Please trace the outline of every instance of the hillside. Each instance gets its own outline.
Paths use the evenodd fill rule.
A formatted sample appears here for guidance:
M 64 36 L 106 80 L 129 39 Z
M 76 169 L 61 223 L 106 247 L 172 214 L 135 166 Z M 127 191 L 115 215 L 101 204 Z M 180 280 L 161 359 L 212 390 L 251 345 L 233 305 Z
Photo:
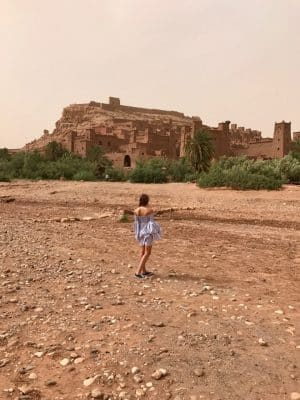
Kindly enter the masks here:
M 182 113 L 174 111 L 169 111 L 154 109 L 150 109 L 120 105 L 120 103 L 114 104 L 114 98 L 110 98 L 110 103 L 97 103 L 93 101 L 87 104 L 72 104 L 64 108 L 61 118 L 56 123 L 55 129 L 50 134 L 46 129 L 43 135 L 39 138 L 25 145 L 24 150 L 43 149 L 46 144 L 51 141 L 56 141 L 61 142 L 67 134 L 72 131 L 76 131 L 78 135 L 82 135 L 87 129 L 103 126 L 118 128 L 118 123 L 121 126 L 124 121 L 144 121 L 159 127 L 172 121 L 173 126 L 184 126 L 192 124 L 192 118 L 186 116 Z

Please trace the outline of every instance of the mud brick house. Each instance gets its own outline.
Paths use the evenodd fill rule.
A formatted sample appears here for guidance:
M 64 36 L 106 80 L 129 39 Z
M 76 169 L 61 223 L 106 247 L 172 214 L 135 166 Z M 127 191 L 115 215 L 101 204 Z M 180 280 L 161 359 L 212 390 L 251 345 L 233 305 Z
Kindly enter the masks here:
M 97 145 L 101 146 L 116 166 L 123 167 L 133 167 L 138 159 L 154 157 L 166 157 L 170 159 L 176 159 L 183 156 L 186 143 L 189 137 L 193 136 L 198 128 L 204 128 L 211 134 L 215 150 L 215 157 L 244 155 L 253 158 L 282 158 L 291 150 L 291 123 L 284 122 L 276 123 L 273 138 L 262 138 L 260 131 L 240 127 L 227 121 L 219 123 L 217 127 L 211 127 L 203 124 L 199 117 L 189 117 L 180 112 L 121 105 L 120 98 L 110 97 L 108 103 L 103 103 L 92 101 L 87 104 L 73 104 L 64 108 L 62 116 L 56 123 L 56 127 L 51 134 L 46 130 L 41 138 L 26 145 L 24 149 L 28 151 L 36 149 L 43 150 L 50 141 L 60 142 L 68 150 L 82 156 L 86 156 L 90 147 Z M 300 135 L 298 131 L 294 135 L 294 139 L 298 139 Z

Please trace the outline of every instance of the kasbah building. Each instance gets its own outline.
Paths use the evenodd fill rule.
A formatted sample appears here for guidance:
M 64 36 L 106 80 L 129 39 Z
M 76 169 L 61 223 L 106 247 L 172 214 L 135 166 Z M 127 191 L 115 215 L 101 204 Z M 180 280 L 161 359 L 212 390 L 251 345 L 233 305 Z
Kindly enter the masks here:
M 92 101 L 87 104 L 73 104 L 64 108 L 62 116 L 56 123 L 56 127 L 51 135 L 46 129 L 41 138 L 26 145 L 23 150 L 30 151 L 35 149 L 43 151 L 48 143 L 52 141 L 60 142 L 66 149 L 81 156 L 86 156 L 89 149 L 94 146 L 101 146 L 109 159 L 111 159 L 116 167 L 134 167 L 137 160 L 155 157 L 164 157 L 175 160 L 183 156 L 187 140 L 200 128 L 206 129 L 211 135 L 213 142 L 215 159 L 225 156 L 245 156 L 255 159 L 266 159 L 281 158 L 288 154 L 293 146 L 293 142 L 300 139 L 300 132 L 295 132 L 291 137 L 291 122 L 275 122 L 273 138 L 262 138 L 260 131 L 240 127 L 227 121 L 219 123 L 217 127 L 205 126 L 199 117 L 188 117 L 179 112 L 127 106 L 121 105 L 119 98 L 110 97 L 108 103 L 100 103 Z

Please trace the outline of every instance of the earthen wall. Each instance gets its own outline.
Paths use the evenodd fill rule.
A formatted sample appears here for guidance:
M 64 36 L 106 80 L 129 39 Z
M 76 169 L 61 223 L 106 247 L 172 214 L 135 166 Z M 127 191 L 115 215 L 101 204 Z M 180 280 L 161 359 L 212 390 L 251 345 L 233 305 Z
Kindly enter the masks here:
M 294 132 L 293 135 L 293 141 L 297 141 L 300 140 L 300 132 Z

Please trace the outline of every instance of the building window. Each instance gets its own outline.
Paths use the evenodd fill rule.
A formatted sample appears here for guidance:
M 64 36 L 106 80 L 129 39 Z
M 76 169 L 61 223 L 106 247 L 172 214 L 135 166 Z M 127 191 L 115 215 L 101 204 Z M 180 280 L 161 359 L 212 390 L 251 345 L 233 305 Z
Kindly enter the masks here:
M 278 146 L 277 150 L 279 151 L 280 149 Z
M 100 145 L 102 145 L 102 141 L 100 139 L 99 144 Z
M 111 144 L 109 140 L 108 142 L 108 146 L 112 145 Z
M 144 155 L 144 152 L 140 153 L 143 155 Z
M 129 155 L 125 155 L 124 160 L 124 164 L 123 162 L 124 167 L 131 167 L 131 159 Z

